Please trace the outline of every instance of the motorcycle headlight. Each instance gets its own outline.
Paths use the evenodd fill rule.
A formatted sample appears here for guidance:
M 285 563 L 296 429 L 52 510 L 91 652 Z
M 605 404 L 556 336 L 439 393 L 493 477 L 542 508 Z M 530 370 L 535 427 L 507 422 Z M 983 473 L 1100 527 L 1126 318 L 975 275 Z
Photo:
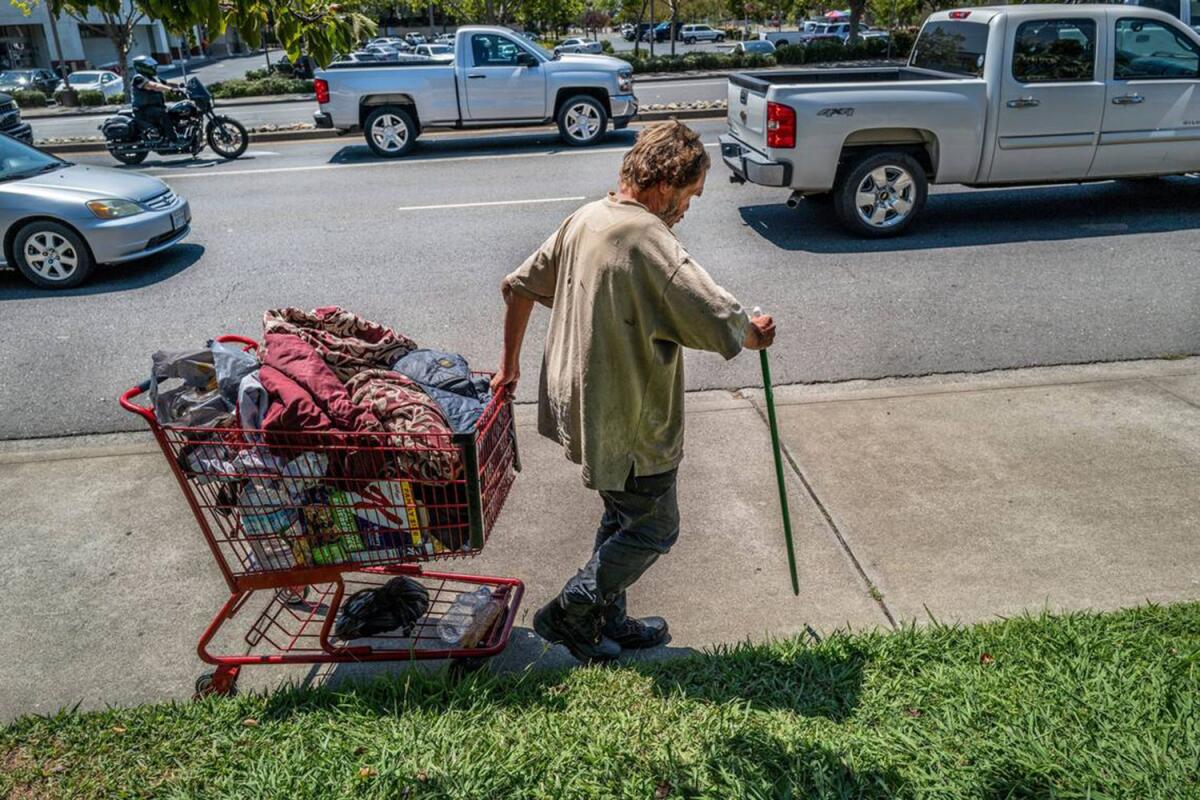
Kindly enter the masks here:
M 623 93 L 628 93 L 632 92 L 633 82 L 632 70 L 623 70 L 619 73 L 618 78 L 619 90 Z
M 102 199 L 89 201 L 85 203 L 95 216 L 102 219 L 117 219 L 136 215 L 142 213 L 143 209 L 136 203 L 122 199 Z

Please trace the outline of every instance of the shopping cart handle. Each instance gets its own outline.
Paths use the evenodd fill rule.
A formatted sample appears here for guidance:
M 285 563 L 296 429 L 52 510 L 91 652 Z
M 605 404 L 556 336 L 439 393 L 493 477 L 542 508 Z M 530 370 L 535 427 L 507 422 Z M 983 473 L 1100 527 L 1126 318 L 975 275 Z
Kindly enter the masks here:
M 150 409 L 133 402 L 133 398 L 137 397 L 149 390 L 152 382 L 151 378 L 146 380 L 123 393 L 119 400 L 121 407 L 128 411 L 142 416 L 149 421 L 153 423 L 156 419 L 154 414 Z

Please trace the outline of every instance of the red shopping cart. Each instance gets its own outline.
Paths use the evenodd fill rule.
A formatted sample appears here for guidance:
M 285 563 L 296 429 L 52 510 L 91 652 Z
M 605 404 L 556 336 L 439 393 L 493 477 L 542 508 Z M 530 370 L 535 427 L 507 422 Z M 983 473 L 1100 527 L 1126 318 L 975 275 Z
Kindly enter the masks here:
M 133 401 L 151 386 L 148 381 L 123 393 L 121 407 L 146 419 L 171 468 L 231 593 L 199 640 L 198 657 L 217 668 L 196 681 L 196 694 L 233 693 L 241 667 L 264 664 L 306 664 L 449 659 L 456 670 L 469 669 L 506 648 L 524 588 L 521 580 L 425 570 L 422 563 L 472 557 L 482 550 L 520 468 L 510 398 L 504 391 L 493 397 L 471 434 L 454 434 L 399 430 L 358 432 L 331 431 L 270 433 L 233 426 L 178 427 L 161 425 L 154 411 Z M 336 624 L 345 599 L 359 589 L 379 587 L 400 575 L 421 582 L 427 598 L 416 622 L 400 630 L 357 639 L 339 639 Z M 476 630 L 460 644 L 443 631 L 464 620 L 455 601 L 483 590 L 489 610 Z M 234 651 L 216 655 L 209 649 L 217 637 L 232 638 Z M 224 335 L 219 341 L 257 348 L 253 339 Z M 223 631 L 240 613 L 250 621 L 249 627 Z

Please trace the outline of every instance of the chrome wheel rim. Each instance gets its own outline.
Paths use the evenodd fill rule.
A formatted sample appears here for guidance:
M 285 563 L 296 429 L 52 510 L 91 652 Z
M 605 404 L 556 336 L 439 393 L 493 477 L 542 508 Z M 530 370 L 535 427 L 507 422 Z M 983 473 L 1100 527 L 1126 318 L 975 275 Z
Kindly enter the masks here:
M 60 235 L 51 231 L 38 231 L 27 239 L 24 248 L 24 255 L 26 263 L 37 275 L 49 281 L 65 281 L 75 273 L 79 265 L 79 255 L 72 243 Z
M 218 125 L 216 132 L 216 140 L 220 143 L 221 149 L 225 152 L 234 152 L 242 145 L 242 135 L 240 130 L 235 126 L 223 123 Z
M 577 141 L 586 141 L 595 137 L 600 128 L 601 122 L 600 114 L 596 107 L 586 103 L 578 103 L 567 110 L 565 125 L 568 134 Z
M 378 117 L 372 125 L 371 133 L 372 139 L 379 148 L 389 152 L 397 151 L 403 148 L 409 139 L 409 131 L 406 123 L 398 116 L 394 114 L 383 114 Z
M 911 174 L 904 168 L 892 165 L 884 165 L 873 170 L 865 176 L 856 189 L 855 205 L 861 220 L 874 228 L 890 228 L 901 224 L 910 216 L 916 198 L 916 185 Z

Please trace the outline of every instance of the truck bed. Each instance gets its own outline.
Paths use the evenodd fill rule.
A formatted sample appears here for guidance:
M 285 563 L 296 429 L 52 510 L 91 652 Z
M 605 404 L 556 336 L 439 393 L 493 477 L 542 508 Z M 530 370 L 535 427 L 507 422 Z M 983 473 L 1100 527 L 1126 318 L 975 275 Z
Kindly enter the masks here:
M 790 71 L 776 71 L 752 73 L 740 73 L 729 76 L 730 83 L 756 92 L 764 93 L 773 85 L 835 84 L 854 83 L 874 83 L 910 81 L 941 81 L 961 79 L 960 76 L 901 67 L 828 69 L 813 68 Z

